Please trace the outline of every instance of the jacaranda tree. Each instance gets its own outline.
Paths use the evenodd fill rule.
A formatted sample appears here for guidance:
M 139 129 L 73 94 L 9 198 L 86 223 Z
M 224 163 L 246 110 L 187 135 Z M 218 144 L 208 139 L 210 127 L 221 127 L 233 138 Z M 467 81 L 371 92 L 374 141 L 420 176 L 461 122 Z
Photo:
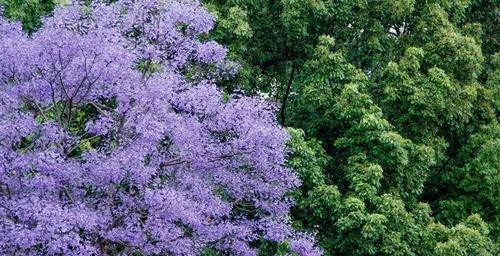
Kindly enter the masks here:
M 311 235 L 295 232 L 290 225 L 289 212 L 292 202 L 288 193 L 300 183 L 296 174 L 285 165 L 288 134 L 275 120 L 275 106 L 259 98 L 226 95 L 217 88 L 216 84 L 237 72 L 237 66 L 225 59 L 226 49 L 213 41 L 202 40 L 214 25 L 215 19 L 195 0 L 164 1 L 154 0 L 134 1 L 124 0 L 111 3 L 74 4 L 56 9 L 53 16 L 45 19 L 43 27 L 29 36 L 23 32 L 20 24 L 0 19 L 0 254 L 47 255 L 84 255 L 99 254 L 142 255 L 197 255 L 204 254 L 257 255 L 259 247 L 276 243 L 282 252 L 303 255 L 321 255 Z

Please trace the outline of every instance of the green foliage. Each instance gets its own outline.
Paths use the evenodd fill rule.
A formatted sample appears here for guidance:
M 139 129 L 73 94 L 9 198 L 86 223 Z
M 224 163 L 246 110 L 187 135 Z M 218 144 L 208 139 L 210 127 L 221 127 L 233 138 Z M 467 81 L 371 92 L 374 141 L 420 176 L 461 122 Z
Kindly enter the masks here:
M 41 17 L 47 15 L 52 11 L 56 4 L 64 4 L 69 0 L 0 0 L 0 5 L 4 7 L 4 12 L 6 16 L 14 20 L 19 20 L 23 23 L 23 27 L 26 31 L 30 32 L 34 31 L 42 25 Z
M 316 0 L 312 1 L 292 0 L 275 1 L 235 0 L 207 0 L 208 4 L 220 20 L 213 37 L 228 46 L 232 57 L 244 64 L 237 82 L 250 92 L 266 92 L 282 104 L 285 124 L 302 130 L 290 129 L 292 154 L 289 163 L 305 182 L 295 194 L 297 205 L 294 213 L 296 226 L 316 232 L 328 255 L 495 255 L 499 242 L 500 213 L 498 208 L 499 176 L 498 116 L 500 108 L 500 60 L 498 52 L 498 1 L 467 0 L 343 1 Z M 482 223 L 473 227 L 466 225 L 471 221 Z
M 488 224 L 484 222 L 478 214 L 468 217 L 466 221 L 453 227 L 447 227 L 434 221 L 429 205 L 424 203 L 416 203 L 409 209 L 401 198 L 387 193 L 381 195 L 380 182 L 383 171 L 379 165 L 368 163 L 366 156 L 358 155 L 349 158 L 347 177 L 350 188 L 345 192 L 341 192 L 336 185 L 328 184 L 325 176 L 317 170 L 324 167 L 328 158 L 323 149 L 319 148 L 320 142 L 313 140 L 308 141 L 304 140 L 304 134 L 300 130 L 290 129 L 292 136 L 290 146 L 294 151 L 290 158 L 289 164 L 298 170 L 300 175 L 304 180 L 303 186 L 295 195 L 298 205 L 294 213 L 298 227 L 317 231 L 327 255 L 341 254 L 346 255 L 495 255 L 495 245 L 489 237 Z
M 486 223 L 481 218 L 479 215 L 472 215 L 463 223 L 461 223 L 454 227 L 446 231 L 447 235 L 446 239 L 443 241 L 438 243 L 435 249 L 435 255 L 444 256 L 452 256 L 461 255 L 465 256 L 494 255 L 493 253 L 498 251 L 487 237 L 489 231 Z
M 465 164 L 451 172 L 443 174 L 443 182 L 450 185 L 448 197 L 438 202 L 439 213 L 438 218 L 445 223 L 453 223 L 458 219 L 463 219 L 465 214 L 464 209 L 468 209 L 471 212 L 480 214 L 483 218 L 491 223 L 491 234 L 492 238 L 498 241 L 500 234 L 500 219 L 499 212 L 500 200 L 497 195 L 500 194 L 500 126 L 496 121 L 490 124 L 481 128 L 476 134 L 472 135 L 470 141 L 463 148 L 460 153 L 461 158 L 465 159 Z

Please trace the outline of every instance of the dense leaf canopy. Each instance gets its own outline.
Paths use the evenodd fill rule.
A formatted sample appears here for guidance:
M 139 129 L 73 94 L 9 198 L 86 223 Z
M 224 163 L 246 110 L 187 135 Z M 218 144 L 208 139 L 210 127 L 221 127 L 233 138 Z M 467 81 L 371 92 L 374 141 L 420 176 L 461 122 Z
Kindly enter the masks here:
M 272 1 L 228 1 L 207 0 L 207 5 L 219 19 L 213 38 L 229 47 L 231 56 L 243 64 L 236 81 L 249 93 L 265 92 L 281 103 L 281 121 L 286 125 L 303 129 L 305 134 L 297 130 L 290 146 L 296 151 L 288 163 L 298 171 L 305 183 L 296 196 L 298 203 L 293 215 L 297 226 L 318 231 L 318 236 L 327 255 L 497 255 L 499 243 L 500 209 L 498 197 L 500 186 L 499 103 L 500 82 L 499 78 L 498 1 L 450 0 L 360 1 L 294 0 Z

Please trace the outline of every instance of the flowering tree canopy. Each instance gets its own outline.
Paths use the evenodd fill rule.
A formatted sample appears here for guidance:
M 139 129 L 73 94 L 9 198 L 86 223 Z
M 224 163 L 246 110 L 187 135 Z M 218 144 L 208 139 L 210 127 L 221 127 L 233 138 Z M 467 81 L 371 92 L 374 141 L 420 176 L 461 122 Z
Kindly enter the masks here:
M 120 254 L 150 255 L 161 254 L 184 255 L 201 255 L 209 249 L 232 255 L 257 255 L 256 244 L 263 240 L 287 243 L 290 250 L 301 255 L 321 255 L 312 237 L 294 231 L 290 225 L 289 210 L 292 205 L 288 193 L 300 183 L 294 172 L 285 166 L 288 133 L 275 122 L 274 106 L 258 98 L 226 95 L 217 88 L 216 83 L 236 72 L 237 66 L 225 59 L 226 49 L 215 42 L 203 40 L 204 35 L 213 28 L 215 20 L 197 1 L 124 0 L 109 4 L 97 2 L 90 5 L 76 4 L 56 9 L 54 15 L 44 20 L 44 27 L 29 36 L 22 32 L 21 25 L 0 19 L 0 254 L 61 255 Z

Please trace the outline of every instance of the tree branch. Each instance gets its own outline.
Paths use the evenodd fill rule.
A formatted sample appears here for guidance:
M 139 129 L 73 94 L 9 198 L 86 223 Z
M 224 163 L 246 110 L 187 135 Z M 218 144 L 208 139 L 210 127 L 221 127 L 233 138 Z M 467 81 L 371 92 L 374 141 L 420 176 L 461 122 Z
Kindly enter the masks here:
M 281 124 L 284 125 L 285 125 L 286 119 L 286 105 L 290 92 L 294 77 L 296 69 L 296 67 L 295 63 L 292 63 L 292 67 L 290 77 L 287 86 L 282 103 L 281 110 Z

